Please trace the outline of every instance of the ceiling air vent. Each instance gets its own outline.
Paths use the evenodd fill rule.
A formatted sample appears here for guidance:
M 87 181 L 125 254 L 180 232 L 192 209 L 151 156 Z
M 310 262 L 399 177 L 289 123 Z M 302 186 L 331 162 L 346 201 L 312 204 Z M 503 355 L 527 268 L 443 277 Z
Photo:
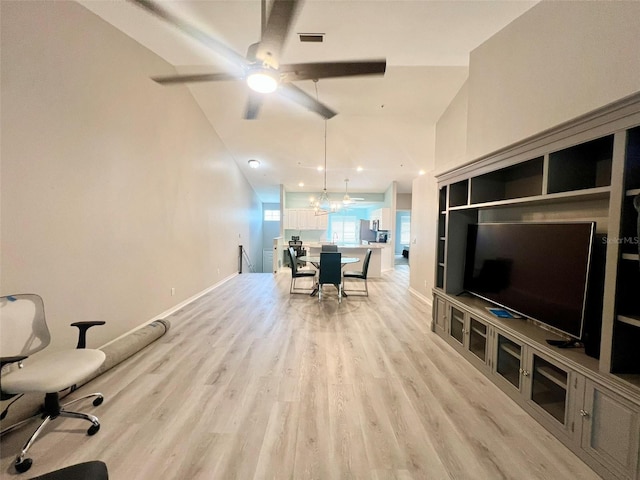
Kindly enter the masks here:
M 297 34 L 299 35 L 300 42 L 323 42 L 324 37 L 324 33 L 301 33 Z

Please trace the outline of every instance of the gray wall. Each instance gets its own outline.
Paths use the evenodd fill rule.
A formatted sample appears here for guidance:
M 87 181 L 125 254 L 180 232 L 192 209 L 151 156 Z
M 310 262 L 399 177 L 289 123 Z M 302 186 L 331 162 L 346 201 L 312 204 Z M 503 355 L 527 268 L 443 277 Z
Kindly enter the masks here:
M 1 72 L 2 132 L 1 155 L 1 294 L 32 292 L 43 296 L 55 347 L 75 345 L 75 331 L 67 325 L 77 320 L 106 320 L 107 326 L 91 330 L 90 344 L 97 347 L 134 328 L 237 272 L 238 245 L 241 241 L 250 251 L 261 248 L 261 204 L 186 88 L 164 88 L 148 79 L 155 72 L 168 70 L 164 61 L 75 2 L 1 1 L 2 68 Z

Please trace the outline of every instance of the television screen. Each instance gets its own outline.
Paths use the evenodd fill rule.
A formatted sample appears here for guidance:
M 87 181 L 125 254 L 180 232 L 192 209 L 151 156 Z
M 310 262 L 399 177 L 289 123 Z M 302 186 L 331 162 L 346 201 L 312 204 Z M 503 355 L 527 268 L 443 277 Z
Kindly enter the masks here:
M 582 338 L 591 252 L 595 227 L 595 222 L 576 222 L 572 223 L 490 223 L 469 225 L 468 233 L 464 285 L 466 291 L 527 317 L 548 325 L 577 339 Z

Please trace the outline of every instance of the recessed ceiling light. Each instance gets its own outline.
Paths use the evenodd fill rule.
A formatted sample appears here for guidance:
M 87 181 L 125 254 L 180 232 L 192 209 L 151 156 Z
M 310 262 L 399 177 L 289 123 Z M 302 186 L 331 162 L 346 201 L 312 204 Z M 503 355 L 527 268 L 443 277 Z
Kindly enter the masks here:
M 322 172 L 324 169 L 324 167 L 322 166 L 318 166 L 317 169 L 318 172 Z
M 425 175 L 426 172 L 424 170 L 420 170 L 419 173 L 420 176 Z
M 357 168 L 357 172 L 361 172 L 363 171 L 363 167 L 362 166 L 358 166 Z
M 259 167 L 260 166 L 260 162 L 258 160 L 254 159 L 250 159 L 248 162 L 249 167 L 253 169 L 255 169 Z
M 298 186 L 300 187 L 304 187 L 304 182 L 299 182 Z

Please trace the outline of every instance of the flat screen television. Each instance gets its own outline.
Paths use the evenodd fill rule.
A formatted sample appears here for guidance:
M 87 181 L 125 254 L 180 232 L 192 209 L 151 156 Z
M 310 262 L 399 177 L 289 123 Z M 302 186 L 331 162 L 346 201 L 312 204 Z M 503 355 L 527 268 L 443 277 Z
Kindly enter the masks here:
M 469 225 L 468 232 L 464 282 L 464 290 L 514 312 L 547 325 L 575 339 L 581 340 L 585 320 L 589 274 L 595 227 L 595 222 L 577 222 L 573 223 L 486 223 Z

